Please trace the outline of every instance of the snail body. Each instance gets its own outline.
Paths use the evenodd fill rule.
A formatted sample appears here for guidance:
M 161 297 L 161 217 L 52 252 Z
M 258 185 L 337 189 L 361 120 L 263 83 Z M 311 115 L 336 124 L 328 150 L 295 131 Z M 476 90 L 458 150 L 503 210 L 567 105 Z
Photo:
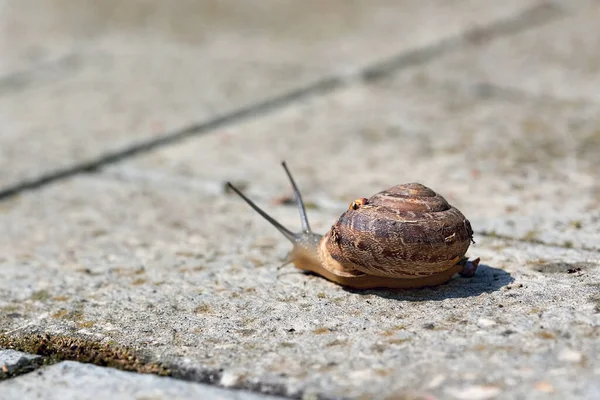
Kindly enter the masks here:
M 229 187 L 233 190 L 292 242 L 291 262 L 299 269 L 312 272 L 341 285 L 357 289 L 384 288 L 416 288 L 439 285 L 448 282 L 457 272 L 472 277 L 477 267 L 479 259 L 469 262 L 464 256 L 472 241 L 473 232 L 470 223 L 459 210 L 452 206 L 441 196 L 425 186 L 417 183 L 401 184 L 378 193 L 368 198 L 360 198 L 352 202 L 346 211 L 342 214 L 325 235 L 312 233 L 300 193 L 285 163 L 282 164 L 292 184 L 302 223 L 302 232 L 294 234 L 263 211 L 230 183 Z

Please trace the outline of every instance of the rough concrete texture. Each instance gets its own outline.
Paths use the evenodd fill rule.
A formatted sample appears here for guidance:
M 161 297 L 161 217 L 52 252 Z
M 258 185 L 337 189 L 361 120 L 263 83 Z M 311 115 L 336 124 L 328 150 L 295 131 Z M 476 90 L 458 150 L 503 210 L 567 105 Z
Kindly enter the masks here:
M 13 350 L 6 350 L 0 349 L 0 380 L 16 375 L 30 371 L 36 368 L 40 365 L 42 360 L 40 356 L 28 354 Z
M 168 378 L 129 372 L 66 361 L 51 366 L 45 367 L 34 373 L 0 383 L 0 391 L 2 398 L 21 399 L 34 398 L 70 400 L 89 399 L 151 399 L 155 400 L 166 399 L 214 399 L 241 400 L 276 399 L 276 397 L 267 397 L 247 392 L 226 390 L 207 385 L 184 382 Z
M 0 20 L 0 122 L 5 133 L 0 138 L 0 187 L 9 186 L 79 164 L 168 133 L 213 119 L 234 110 L 312 83 L 333 74 L 342 75 L 366 63 L 382 60 L 411 49 L 433 44 L 479 25 L 484 26 L 498 19 L 515 17 L 537 3 L 532 0 L 446 2 L 413 0 L 401 3 L 387 0 L 354 3 L 350 7 L 342 0 L 322 4 L 319 0 L 285 3 L 273 0 L 261 2 L 259 7 L 255 1 L 186 1 L 174 8 L 158 1 L 105 1 L 97 3 L 55 0 L 33 6 L 21 1 L 4 1 Z
M 78 360 L 280 395 L 310 398 L 439 398 L 462 399 L 521 398 L 590 399 L 600 397 L 600 187 L 597 183 L 600 107 L 589 87 L 579 83 L 560 93 L 544 89 L 566 86 L 558 71 L 569 71 L 575 83 L 593 76 L 590 70 L 569 68 L 572 58 L 553 58 L 551 39 L 566 31 L 572 43 L 590 43 L 599 30 L 589 16 L 597 11 L 597 3 L 580 1 L 561 8 L 555 20 L 508 38 L 475 35 L 447 54 L 379 77 L 349 83 L 332 93 L 309 96 L 278 111 L 118 163 L 91 174 L 57 182 L 0 202 L 0 225 L 6 234 L 0 245 L 0 345 L 57 358 Z M 455 278 L 445 286 L 415 291 L 351 291 L 287 266 L 280 269 L 290 245 L 238 198 L 224 190 L 224 181 L 233 180 L 286 226 L 298 229 L 297 211 L 284 200 L 290 195 L 289 185 L 278 163 L 286 158 L 304 194 L 314 231 L 325 232 L 351 201 L 402 182 L 419 181 L 441 193 L 470 219 L 477 235 L 468 255 L 482 257 L 482 266 L 473 279 Z M 536 67 L 535 77 L 520 68 L 517 57 L 525 53 Z
M 444 287 L 408 292 L 370 291 L 363 293 L 345 290 L 322 279 L 294 272 L 292 267 L 276 270 L 289 246 L 262 222 L 254 218 L 237 198 L 210 194 L 169 185 L 117 182 L 105 176 L 73 180 L 19 198 L 2 218 L 3 225 L 11 228 L 10 241 L 2 246 L 4 279 L 1 285 L 2 310 L 10 309 L 11 317 L 1 319 L 12 345 L 28 350 L 39 340 L 32 332 L 47 332 L 57 339 L 75 336 L 106 345 L 122 345 L 135 348 L 154 362 L 163 362 L 175 376 L 286 395 L 319 394 L 325 397 L 357 397 L 361 395 L 434 394 L 444 397 L 471 398 L 470 392 L 536 397 L 552 392 L 558 397 L 589 397 L 598 390 L 599 354 L 598 253 L 476 236 L 477 244 L 469 253 L 482 257 L 485 265 L 474 279 L 456 279 Z M 275 207 L 275 214 L 290 225 L 297 215 L 292 207 Z M 328 223 L 329 212 L 311 210 L 316 228 Z M 69 356 L 69 345 L 61 351 Z

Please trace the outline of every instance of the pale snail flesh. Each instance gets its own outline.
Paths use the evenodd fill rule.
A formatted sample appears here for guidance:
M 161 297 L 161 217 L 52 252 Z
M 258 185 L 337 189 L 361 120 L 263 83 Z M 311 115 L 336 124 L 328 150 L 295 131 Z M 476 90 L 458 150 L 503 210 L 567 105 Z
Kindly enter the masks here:
M 229 182 L 228 186 L 293 243 L 290 261 L 299 269 L 312 272 L 338 284 L 357 289 L 384 288 L 419 288 L 447 283 L 457 273 L 466 276 L 474 276 L 480 259 L 470 261 L 464 256 L 472 241 L 473 233 L 470 223 L 458 209 L 449 205 L 443 197 L 423 185 L 417 183 L 401 184 L 376 194 L 369 198 L 361 198 L 354 201 L 324 236 L 312 232 L 301 195 L 285 162 L 281 162 L 292 185 L 301 219 L 302 232 L 293 233 L 271 217 Z

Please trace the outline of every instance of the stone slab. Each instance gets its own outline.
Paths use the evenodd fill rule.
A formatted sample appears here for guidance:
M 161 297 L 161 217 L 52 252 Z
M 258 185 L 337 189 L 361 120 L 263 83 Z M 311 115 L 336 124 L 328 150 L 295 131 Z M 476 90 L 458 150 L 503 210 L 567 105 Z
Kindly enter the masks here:
M 600 282 L 599 253 L 480 236 L 469 254 L 482 257 L 484 265 L 473 279 L 455 278 L 448 285 L 431 289 L 399 292 L 380 290 L 361 292 L 347 290 L 319 278 L 299 273 L 290 266 L 277 270 L 289 246 L 264 223 L 252 219 L 238 198 L 166 183 L 129 182 L 125 184 L 105 173 L 66 181 L 20 197 L 5 205 L 0 221 L 10 235 L 0 246 L 0 268 L 5 278 L 0 283 L 2 345 L 36 349 L 41 333 L 54 352 L 66 358 L 82 355 L 71 350 L 72 343 L 97 343 L 106 348 L 126 348 L 170 369 L 172 376 L 279 395 L 336 398 L 403 396 L 457 398 L 549 398 L 593 398 L 600 390 L 598 286 Z M 273 213 L 287 224 L 298 218 L 293 207 L 274 207 Z M 326 221 L 328 210 L 312 209 L 313 221 Z
M 255 1 L 186 2 L 179 7 L 171 7 L 160 1 L 106 1 L 95 3 L 75 1 L 24 2 L 15 0 L 3 2 L 0 18 L 0 122 L 3 130 L 0 140 L 0 187 L 9 187 L 100 158 L 105 155 L 221 116 L 233 111 L 314 83 L 331 75 L 341 77 L 361 66 L 429 45 L 461 33 L 476 25 L 485 26 L 499 19 L 514 18 L 539 3 L 532 0 L 484 1 L 471 0 L 454 4 L 436 1 L 414 1 L 399 3 L 389 0 L 358 2 L 349 7 L 345 1 L 328 2 L 326 7 L 318 0 L 284 3 L 273 0 L 256 5 Z
M 13 350 L 0 349 L 0 380 L 16 375 L 31 371 L 36 368 L 41 364 L 41 357 Z
M 144 182 L 148 185 L 165 183 L 221 193 L 224 181 L 233 180 L 245 185 L 249 194 L 263 205 L 291 192 L 279 162 L 286 159 L 308 202 L 328 212 L 328 218 L 316 221 L 319 231 L 325 232 L 353 199 L 371 195 L 399 183 L 420 182 L 439 192 L 468 216 L 477 233 L 565 247 L 600 250 L 600 188 L 597 178 L 600 149 L 600 104 L 584 101 L 575 102 L 557 99 L 542 100 L 525 96 L 507 96 L 505 92 L 482 91 L 481 86 L 453 83 L 451 73 L 445 83 L 423 79 L 419 69 L 405 72 L 365 85 L 354 85 L 331 95 L 307 101 L 274 114 L 175 145 L 109 168 L 107 173 L 125 182 Z M 249 212 L 248 221 L 259 221 L 258 217 Z
M 159 377 L 152 375 L 131 373 L 110 368 L 104 368 L 88 364 L 66 361 L 50 366 L 44 367 L 34 373 L 0 383 L 0 392 L 4 398 L 22 399 L 29 398 L 36 398 L 68 400 L 73 399 L 151 399 L 207 399 L 240 400 L 277 399 L 276 397 L 260 395 L 242 391 L 227 390 L 207 385 L 185 382 L 165 377 Z

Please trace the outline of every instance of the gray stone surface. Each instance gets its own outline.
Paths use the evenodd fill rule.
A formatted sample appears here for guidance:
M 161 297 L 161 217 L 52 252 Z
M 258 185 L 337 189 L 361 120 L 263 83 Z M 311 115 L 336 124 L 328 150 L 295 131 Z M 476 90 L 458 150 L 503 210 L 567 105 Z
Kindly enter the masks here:
M 34 355 L 24 353 L 10 349 L 6 350 L 0 349 L 0 380 L 16 375 L 33 370 L 41 363 L 41 357 Z
M 51 366 L 45 367 L 31 374 L 0 383 L 0 391 L 2 398 L 20 399 L 35 398 L 68 400 L 73 399 L 150 399 L 154 400 L 165 399 L 207 399 L 240 400 L 277 399 L 276 397 L 260 395 L 242 391 L 234 391 L 217 388 L 213 386 L 184 382 L 170 378 L 144 374 L 138 374 L 74 362 L 66 361 Z
M 276 114 L 158 151 L 130 162 L 110 168 L 110 173 L 125 181 L 142 180 L 150 184 L 184 185 L 217 193 L 221 188 L 218 182 L 234 178 L 250 186 L 247 191 L 264 202 L 289 192 L 289 186 L 279 166 L 280 159 L 287 160 L 307 197 L 329 211 L 329 218 L 315 223 L 324 232 L 353 198 L 366 197 L 397 183 L 415 181 L 434 187 L 467 215 L 478 233 L 561 246 L 600 250 L 600 191 L 597 180 L 600 148 L 600 105 L 592 102 L 576 102 L 558 99 L 538 100 L 525 95 L 508 97 L 502 92 L 481 91 L 479 85 L 463 85 L 438 82 L 452 79 L 452 74 L 438 74 L 436 80 L 430 81 L 417 68 L 368 85 L 354 85 L 329 96 L 323 96 Z M 447 61 L 441 60 L 437 68 L 442 71 Z
M 201 380 L 212 374 L 214 383 L 287 395 L 318 394 L 328 397 L 415 393 L 468 399 L 471 390 L 516 396 L 545 396 L 549 390 L 559 397 L 579 397 L 598 390 L 600 314 L 598 310 L 599 253 L 476 236 L 477 244 L 469 253 L 482 257 L 484 266 L 473 280 L 459 278 L 440 288 L 405 292 L 371 291 L 360 293 L 345 290 L 321 279 L 295 272 L 292 267 L 276 270 L 289 246 L 264 223 L 254 218 L 237 198 L 159 184 L 125 184 L 104 175 L 65 182 L 19 198 L 0 221 L 10 229 L 10 240 L 3 244 L 1 267 L 7 278 L 0 283 L 1 307 L 10 309 L 13 317 L 0 319 L 0 323 L 18 343 L 38 340 L 30 334 L 44 331 L 56 337 L 78 337 L 98 343 L 131 347 L 170 367 L 174 375 Z M 287 222 L 298 218 L 292 207 L 275 207 L 274 213 Z M 311 210 L 315 225 L 328 223 L 329 211 Z
M 188 126 L 198 124 L 240 108 L 312 83 L 332 74 L 343 76 L 361 66 L 441 41 L 477 25 L 483 26 L 499 19 L 514 17 L 538 3 L 532 0 L 442 2 L 413 0 L 400 3 L 388 0 L 348 3 L 340 0 L 323 5 L 319 0 L 296 2 L 263 1 L 259 7 L 254 0 L 233 0 L 214 2 L 186 1 L 176 8 L 159 1 L 105 1 L 97 3 L 70 1 L 27 2 L 13 0 L 3 2 L 0 25 L 0 122 L 4 133 L 0 137 L 0 188 L 12 185 L 82 163 Z
M 353 81 L 334 93 L 315 95 L 288 107 L 103 169 L 0 201 L 0 344 L 55 357 L 119 366 L 122 369 L 171 374 L 173 377 L 299 398 L 593 398 L 600 396 L 600 184 L 597 182 L 600 108 L 593 91 L 593 50 L 586 57 L 554 57 L 565 49 L 558 38 L 591 50 L 598 29 L 592 19 L 598 2 L 563 2 L 556 20 L 506 39 L 474 35 L 451 53 L 377 79 Z M 467 215 L 476 232 L 469 255 L 482 257 L 482 267 L 472 280 L 456 277 L 446 286 L 415 291 L 347 290 L 315 276 L 280 267 L 290 245 L 238 198 L 223 189 L 227 179 L 244 186 L 244 190 L 286 226 L 299 227 L 297 210 L 282 203 L 291 190 L 278 162 L 287 160 L 309 205 L 312 228 L 324 233 L 353 198 L 365 197 L 400 182 L 419 181 L 437 190 Z M 436 14 L 439 6 L 460 14 L 459 30 L 472 9 L 476 19 L 516 10 L 516 3 L 408 3 L 421 13 L 407 13 L 408 28 L 421 26 L 427 11 Z M 373 19 L 373 42 L 349 33 L 325 35 L 323 49 L 356 40 L 367 49 L 403 22 Z M 420 42 L 418 31 L 447 37 L 446 27 L 417 29 L 416 39 L 402 37 L 401 50 L 431 42 Z M 353 52 L 332 70 L 390 55 Z M 139 116 L 160 116 L 153 107 L 161 102 L 140 94 Z M 122 48 L 101 35 L 107 54 L 129 46 L 142 52 L 141 33 Z M 115 115 L 104 110 L 107 130 L 125 141 L 114 142 L 117 148 L 133 136 L 120 136 Z M 192 119 L 185 111 L 163 110 L 173 125 Z M 82 158 L 106 148 L 81 138 Z M 126 81 L 128 64 L 115 61 L 114 79 Z M 278 34 L 273 53 L 294 47 Z M 38 163 L 46 168 L 56 167 L 51 155 Z M 566 70 L 576 83 L 563 91 Z M 261 100 L 257 92 L 247 92 L 249 102 Z M 535 65 L 535 77 L 521 66 Z M 94 102 L 82 95 L 82 108 Z M 35 135 L 32 144 L 45 146 Z

